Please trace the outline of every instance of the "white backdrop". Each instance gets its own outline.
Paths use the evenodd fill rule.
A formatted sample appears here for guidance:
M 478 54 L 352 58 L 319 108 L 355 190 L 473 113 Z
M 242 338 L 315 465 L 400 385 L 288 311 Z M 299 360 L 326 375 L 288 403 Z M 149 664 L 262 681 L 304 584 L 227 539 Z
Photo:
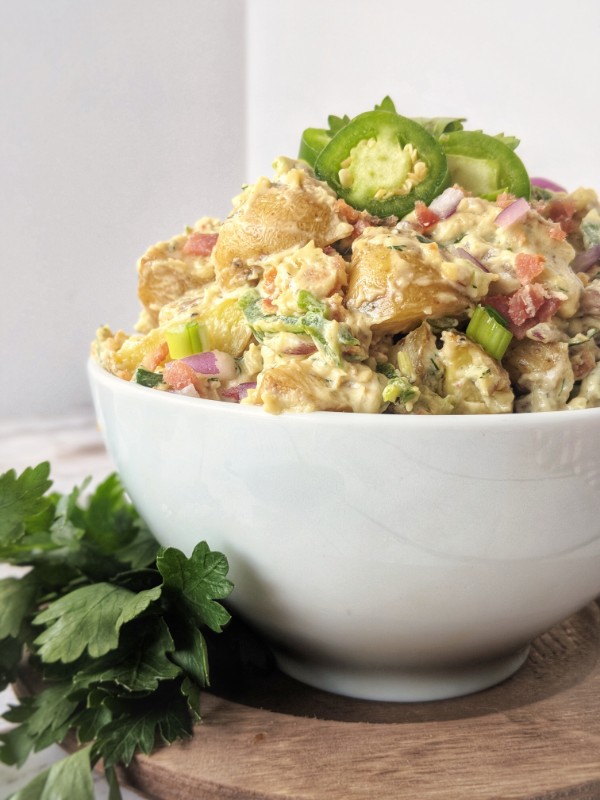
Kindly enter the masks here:
M 518 152 L 533 175 L 543 174 L 571 187 L 585 183 L 600 189 L 600 106 L 596 99 L 599 74 L 598 39 L 600 32 L 600 4 L 595 0 L 577 0 L 568 4 L 557 0 L 504 0 L 490 3 L 479 0 L 429 0 L 420 4 L 406 0 L 374 0 L 369 4 L 355 0 L 252 0 L 248 4 L 248 108 L 249 170 L 252 174 L 267 171 L 274 156 L 295 148 L 303 127 L 325 127 L 328 114 L 356 114 L 369 109 L 389 93 L 399 113 L 409 116 L 467 116 L 469 127 L 493 134 L 503 131 L 521 138 Z
M 545 175 L 572 188 L 582 184 L 600 188 L 597 36 L 600 29 L 600 4 L 593 0 L 566 3 L 555 0 L 504 0 L 500 4 L 473 0 L 432 0 L 424 4 L 395 0 L 189 0 L 0 0 L 0 142 L 0 210 L 1 262 L 0 335 L 3 346 L 0 416 L 66 411 L 90 401 L 83 366 L 96 327 L 103 323 L 130 329 L 137 316 L 135 261 L 148 245 L 177 232 L 203 214 L 225 215 L 242 182 L 268 173 L 277 154 L 295 155 L 303 127 L 324 125 L 328 114 L 360 113 L 390 93 L 400 113 L 425 116 L 458 115 L 490 133 L 505 132 L 521 137 L 519 152 L 532 174 Z
M 245 129 L 244 86 L 244 1 L 168 0 L 0 0 L 0 222 L 1 260 L 0 341 L 2 345 L 0 416 L 59 413 L 89 402 L 84 363 L 96 328 L 104 323 L 130 330 L 137 318 L 135 261 L 151 243 L 175 234 L 209 210 L 216 215 L 224 215 L 243 178 Z

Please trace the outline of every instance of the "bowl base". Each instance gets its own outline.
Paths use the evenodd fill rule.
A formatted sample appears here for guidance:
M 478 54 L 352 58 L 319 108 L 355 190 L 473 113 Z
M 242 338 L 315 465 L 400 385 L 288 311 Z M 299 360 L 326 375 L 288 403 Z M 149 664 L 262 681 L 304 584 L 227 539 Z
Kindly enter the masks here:
M 528 646 L 492 660 L 475 662 L 447 668 L 425 669 L 389 668 L 385 669 L 369 668 L 359 669 L 294 659 L 290 655 L 275 651 L 274 655 L 281 671 L 293 678 L 318 689 L 359 699 L 398 702 L 416 702 L 448 699 L 474 693 L 498 684 L 516 672 L 526 660 L 529 650 Z

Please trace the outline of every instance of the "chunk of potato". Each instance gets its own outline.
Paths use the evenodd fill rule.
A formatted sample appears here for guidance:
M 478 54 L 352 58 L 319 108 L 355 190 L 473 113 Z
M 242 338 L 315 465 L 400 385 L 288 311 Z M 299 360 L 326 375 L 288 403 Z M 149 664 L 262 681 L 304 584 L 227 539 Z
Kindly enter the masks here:
M 507 413 L 513 412 L 514 395 L 510 383 L 509 375 L 500 363 L 487 354 L 479 345 L 471 341 L 465 336 L 454 331 L 444 331 L 442 335 L 443 345 L 438 355 L 444 367 L 444 393 L 454 401 L 454 412 L 460 414 Z
M 245 191 L 236 210 L 223 224 L 213 254 L 213 259 L 218 282 L 224 290 L 229 291 L 244 285 L 255 284 L 260 276 L 255 269 L 257 262 L 261 257 L 306 244 L 312 240 L 320 249 L 347 236 L 352 230 L 352 226 L 342 220 L 334 209 L 335 196 L 320 182 L 307 175 L 295 184 L 269 182 L 265 179 Z
M 529 339 L 518 341 L 513 340 L 503 360 L 513 383 L 523 394 L 517 401 L 516 411 L 540 411 L 559 410 L 565 408 L 574 384 L 574 375 L 569 355 L 569 348 L 566 342 L 542 342 Z
M 439 394 L 443 394 L 443 367 L 440 361 L 435 337 L 428 323 L 425 322 L 402 338 L 398 344 L 393 347 L 390 354 L 393 363 L 396 367 L 398 353 L 404 353 L 408 358 L 414 372 L 414 383 L 420 388 L 424 386 Z
M 214 269 L 209 255 L 187 255 L 184 249 L 190 234 L 185 233 L 154 245 L 141 257 L 137 264 L 138 276 L 138 296 L 145 312 L 138 327 L 142 329 L 157 325 L 160 309 L 166 304 L 180 297 L 190 290 L 201 286 L 215 279 Z M 215 219 L 207 217 L 200 219 L 190 233 L 215 233 L 220 223 Z
M 464 290 L 455 283 L 444 278 L 440 271 L 443 262 L 436 244 L 427 245 L 429 251 L 422 250 L 413 242 L 408 245 L 405 237 L 382 233 L 377 229 L 369 229 L 354 242 L 346 301 L 348 307 L 359 311 L 370 317 L 372 329 L 377 332 L 406 332 L 416 327 L 427 318 L 456 315 L 468 308 L 471 302 Z
M 265 369 L 259 377 L 255 401 L 261 403 L 269 413 L 293 412 L 309 412 L 321 410 L 372 413 L 379 413 L 383 410 L 382 389 L 383 379 L 364 364 L 345 364 L 343 369 L 324 366 L 320 371 L 316 362 L 305 360 L 281 361 L 276 365 Z

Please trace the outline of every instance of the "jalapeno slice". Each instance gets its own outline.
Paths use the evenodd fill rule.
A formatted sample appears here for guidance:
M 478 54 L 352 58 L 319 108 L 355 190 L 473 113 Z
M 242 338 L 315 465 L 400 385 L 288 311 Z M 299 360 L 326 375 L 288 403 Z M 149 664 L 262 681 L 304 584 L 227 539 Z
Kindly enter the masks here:
M 511 147 L 498 138 L 476 131 L 454 131 L 440 135 L 439 140 L 447 159 L 450 181 L 458 184 L 468 191 L 488 199 L 495 199 L 500 193 L 505 192 L 529 199 L 531 188 L 528 174 L 523 164 Z
M 320 153 L 331 140 L 331 135 L 329 131 L 325 129 L 313 128 L 308 128 L 303 131 L 299 151 L 298 158 L 304 160 L 313 168 Z
M 448 178 L 446 159 L 440 146 L 434 137 L 419 124 L 390 110 L 379 109 L 358 115 L 341 128 L 318 155 L 314 167 L 317 177 L 327 182 L 336 193 L 352 206 L 380 217 L 405 215 L 411 211 L 418 200 L 427 204 L 445 188 Z

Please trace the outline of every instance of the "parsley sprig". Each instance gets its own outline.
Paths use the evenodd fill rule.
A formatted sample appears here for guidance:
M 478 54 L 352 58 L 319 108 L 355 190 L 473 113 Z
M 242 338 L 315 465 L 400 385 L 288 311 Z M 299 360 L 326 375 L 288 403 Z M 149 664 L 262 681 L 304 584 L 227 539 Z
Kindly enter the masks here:
M 16 726 L 0 735 L 0 761 L 21 767 L 30 754 L 62 741 L 73 731 L 80 749 L 52 766 L 12 796 L 12 800 L 37 800 L 43 797 L 94 799 L 91 769 L 102 758 L 112 800 L 121 798 L 114 767 L 129 764 L 136 752 L 150 753 L 157 744 L 191 737 L 194 723 L 201 719 L 200 691 L 209 685 L 207 634 L 220 633 L 231 617 L 221 603 L 232 591 L 226 558 L 201 541 L 189 557 L 175 548 L 161 548 L 126 496 L 117 476 L 112 474 L 86 498 L 87 481 L 66 496 L 51 492 L 50 469 L 47 461 L 18 475 L 12 470 L 0 475 L 0 561 L 29 568 L 23 576 L 0 579 L 0 690 L 15 680 L 24 651 L 44 679 L 44 690 L 31 697 L 24 697 L 3 716 Z

